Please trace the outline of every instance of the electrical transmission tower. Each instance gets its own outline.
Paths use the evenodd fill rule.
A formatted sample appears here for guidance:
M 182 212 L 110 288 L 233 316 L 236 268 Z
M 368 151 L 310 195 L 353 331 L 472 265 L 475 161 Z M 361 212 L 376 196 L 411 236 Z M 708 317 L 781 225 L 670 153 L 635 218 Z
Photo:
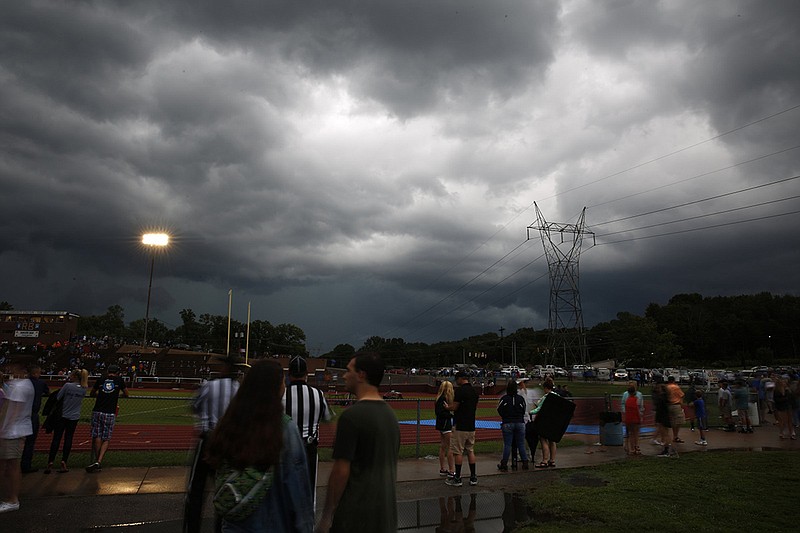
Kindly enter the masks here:
M 579 260 L 585 236 L 591 236 L 594 245 L 594 233 L 585 229 L 585 206 L 580 215 L 577 224 L 566 224 L 547 222 L 536 204 L 534 203 L 537 215 L 536 223 L 528 227 L 528 240 L 531 240 L 531 230 L 539 230 L 548 264 L 550 282 L 548 363 L 555 364 L 563 359 L 565 369 L 569 372 L 569 364 L 588 365 L 588 359 L 579 288 Z

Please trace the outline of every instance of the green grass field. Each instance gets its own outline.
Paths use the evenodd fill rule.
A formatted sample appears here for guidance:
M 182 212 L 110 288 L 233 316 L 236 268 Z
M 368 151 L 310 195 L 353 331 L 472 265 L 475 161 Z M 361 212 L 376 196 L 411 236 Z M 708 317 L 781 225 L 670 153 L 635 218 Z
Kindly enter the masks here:
M 619 532 L 625 530 L 647 533 L 705 531 L 710 532 L 749 531 L 789 531 L 796 528 L 795 510 L 798 479 L 800 475 L 800 454 L 790 451 L 762 452 L 718 452 L 683 454 L 679 460 L 660 460 L 655 457 L 558 472 L 558 480 L 546 487 L 528 492 L 528 499 L 534 518 L 528 526 L 515 530 L 526 533 L 557 530 L 579 533 Z
M 120 408 L 118 420 L 118 424 L 192 425 L 193 421 L 188 401 L 194 396 L 191 392 L 183 390 L 161 390 L 129 389 L 130 398 L 120 398 L 119 403 Z M 416 399 L 424 400 L 419 413 L 421 421 L 435 418 L 430 395 L 420 395 L 408 394 L 403 401 L 391 401 L 397 417 L 401 421 L 417 420 L 418 413 Z M 619 395 L 626 389 L 626 383 L 593 382 L 587 383 L 576 381 L 567 384 L 576 398 L 593 397 L 601 397 L 606 394 Z M 484 396 L 479 406 L 477 414 L 478 418 L 487 418 L 496 417 L 496 396 Z M 82 405 L 81 421 L 88 422 L 91 418 L 91 410 L 95 400 L 87 396 Z M 334 413 L 334 422 L 343 408 L 332 402 Z M 646 387 L 642 391 L 648 397 L 650 389 Z

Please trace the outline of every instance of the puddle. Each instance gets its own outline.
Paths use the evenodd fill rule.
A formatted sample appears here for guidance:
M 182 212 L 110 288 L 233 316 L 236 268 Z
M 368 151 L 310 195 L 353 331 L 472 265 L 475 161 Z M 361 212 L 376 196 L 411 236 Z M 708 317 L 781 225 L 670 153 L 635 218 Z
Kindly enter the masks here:
M 489 493 L 450 495 L 426 500 L 398 502 L 398 531 L 410 532 L 453 531 L 473 531 L 477 533 L 495 533 L 510 532 L 534 520 L 533 512 L 526 502 L 525 496 L 521 493 L 509 493 L 497 492 Z

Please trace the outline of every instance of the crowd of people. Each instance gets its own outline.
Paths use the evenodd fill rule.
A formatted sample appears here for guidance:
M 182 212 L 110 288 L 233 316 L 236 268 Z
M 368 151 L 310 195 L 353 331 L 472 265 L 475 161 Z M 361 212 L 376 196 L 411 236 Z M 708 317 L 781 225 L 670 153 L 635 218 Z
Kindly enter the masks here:
M 287 373 L 275 359 L 260 359 L 247 366 L 236 356 L 219 356 L 224 372 L 201 386 L 193 401 L 198 437 L 185 500 L 184 531 L 193 532 L 201 530 L 206 479 L 213 475 L 216 528 L 221 531 L 395 531 L 397 523 L 395 484 L 400 441 L 398 421 L 378 390 L 384 375 L 384 364 L 376 354 L 358 353 L 349 362 L 343 378 L 346 389 L 356 400 L 339 417 L 326 499 L 315 524 L 319 425 L 332 416 L 324 394 L 306 382 L 308 371 L 304 358 L 292 358 Z M 0 475 L 4 480 L 0 503 L 0 513 L 19 509 L 20 473 L 34 471 L 31 462 L 41 403 L 47 397 L 45 426 L 53 432 L 44 474 L 69 472 L 69 456 L 82 402 L 87 395 L 95 398 L 91 421 L 92 459 L 85 471 L 99 473 L 115 426 L 118 398 L 128 394 L 120 366 L 112 362 L 90 388 L 87 369 L 73 368 L 65 385 L 53 392 L 41 381 L 39 360 L 29 355 L 7 355 L 5 362 L 12 379 L 2 386 L 0 433 Z M 509 380 L 497 407 L 504 442 L 498 470 L 556 467 L 558 444 L 574 410 L 569 390 L 548 377 L 534 387 L 527 379 Z M 439 473 L 450 487 L 478 484 L 475 436 L 479 393 L 467 372 L 458 372 L 453 382 L 442 381 L 435 400 L 436 428 L 440 434 Z M 798 422 L 797 380 L 778 375 L 759 375 L 752 381 L 720 382 L 716 400 L 726 431 L 752 432 L 751 399 L 755 399 L 761 421 L 772 415 L 783 439 L 795 439 Z M 686 416 L 699 437 L 695 444 L 707 446 L 708 412 L 705 392 L 691 387 L 686 393 L 673 379 L 653 385 L 652 402 L 656 425 L 655 443 L 662 447 L 660 457 L 673 457 Z M 625 448 L 630 455 L 642 455 L 639 434 L 645 411 L 643 396 L 636 382 L 629 382 L 620 405 L 628 439 Z M 243 485 L 249 508 L 242 510 L 243 502 L 229 508 L 225 494 Z

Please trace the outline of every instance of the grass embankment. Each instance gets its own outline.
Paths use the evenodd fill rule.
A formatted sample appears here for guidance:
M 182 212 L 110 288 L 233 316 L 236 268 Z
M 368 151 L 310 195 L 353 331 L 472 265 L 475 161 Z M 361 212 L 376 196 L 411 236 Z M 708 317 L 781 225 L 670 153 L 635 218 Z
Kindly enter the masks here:
M 531 524 L 514 531 L 530 533 L 555 530 L 579 533 L 618 532 L 629 529 L 638 533 L 684 531 L 788 531 L 796 525 L 795 513 L 797 481 L 800 477 L 800 454 L 789 451 L 763 452 L 729 451 L 683 454 L 679 460 L 648 458 L 579 469 L 558 471 L 559 479 L 551 485 L 530 492 L 528 498 L 534 517 Z

